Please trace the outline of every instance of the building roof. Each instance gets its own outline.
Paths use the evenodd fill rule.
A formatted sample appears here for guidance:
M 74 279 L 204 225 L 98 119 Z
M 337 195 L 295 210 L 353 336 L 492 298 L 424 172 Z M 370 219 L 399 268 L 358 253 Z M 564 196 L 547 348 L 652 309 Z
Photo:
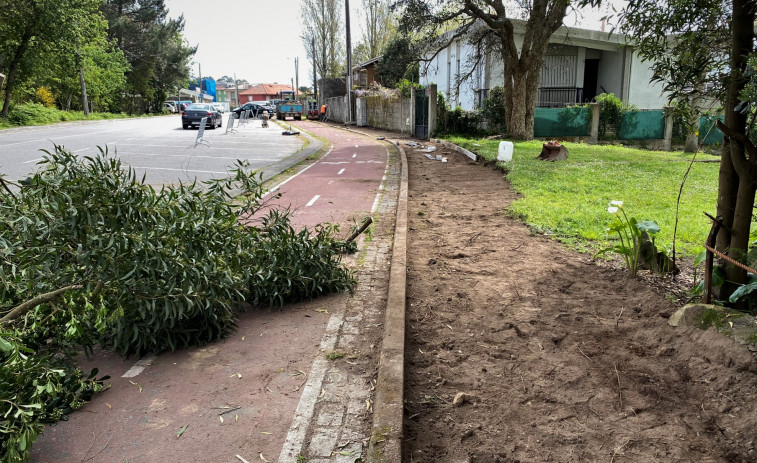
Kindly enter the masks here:
M 275 84 L 258 84 L 247 89 L 243 91 L 240 91 L 240 95 L 267 95 L 274 96 L 279 95 L 283 91 L 288 92 L 292 92 L 293 90 L 291 85 Z

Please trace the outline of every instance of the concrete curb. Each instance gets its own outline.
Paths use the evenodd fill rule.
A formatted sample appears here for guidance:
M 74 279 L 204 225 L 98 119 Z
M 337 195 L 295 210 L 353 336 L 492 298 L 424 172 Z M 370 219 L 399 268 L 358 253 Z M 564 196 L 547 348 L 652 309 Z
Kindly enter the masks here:
M 474 161 L 478 160 L 477 159 L 477 155 L 466 149 L 452 143 L 442 140 L 438 139 L 434 139 L 433 141 L 440 144 L 444 147 L 463 154 Z
M 400 142 L 393 143 L 400 150 L 401 170 L 393 245 L 383 335 L 373 409 L 373 419 L 368 451 L 365 459 L 365 463 L 396 463 L 402 461 L 404 400 L 404 371 L 407 252 L 408 169 L 406 154 Z M 357 130 L 345 127 L 336 127 L 347 131 L 374 138 L 374 136 Z
M 400 152 L 401 162 L 400 188 L 397 203 L 397 211 L 384 328 L 376 388 L 372 429 L 366 463 L 402 462 L 403 427 L 405 322 L 407 251 L 408 168 L 405 150 L 397 143 Z

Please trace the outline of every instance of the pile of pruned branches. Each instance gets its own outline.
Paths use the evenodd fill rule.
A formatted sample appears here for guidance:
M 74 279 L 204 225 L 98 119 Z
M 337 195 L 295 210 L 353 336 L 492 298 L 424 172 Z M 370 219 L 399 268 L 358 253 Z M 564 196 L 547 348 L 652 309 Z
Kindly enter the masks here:
M 94 157 L 78 158 L 58 145 L 45 158 L 38 172 L 17 186 L 0 177 L 0 394 L 0 462 L 23 461 L 45 421 L 56 421 L 102 389 L 105 378 L 97 378 L 97 370 L 86 375 L 75 367 L 71 356 L 99 345 L 124 354 L 141 354 L 205 344 L 229 334 L 234 328 L 237 312 L 245 302 L 255 305 L 279 305 L 325 293 L 353 290 L 355 279 L 341 263 L 341 255 L 353 245 L 337 239 L 338 228 L 332 224 L 298 232 L 291 226 L 287 211 L 263 210 L 261 179 L 239 162 L 228 178 L 153 189 L 106 150 Z M 262 216 L 252 226 L 239 219 Z

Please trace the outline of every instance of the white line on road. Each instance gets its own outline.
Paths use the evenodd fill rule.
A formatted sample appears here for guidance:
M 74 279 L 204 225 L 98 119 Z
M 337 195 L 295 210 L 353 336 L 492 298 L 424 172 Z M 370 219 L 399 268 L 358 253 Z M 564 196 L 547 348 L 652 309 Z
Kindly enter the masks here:
M 128 370 L 121 376 L 124 378 L 132 378 L 138 375 L 144 371 L 147 366 L 151 365 L 156 358 L 155 356 L 151 356 L 140 359 Z
M 345 170 L 343 167 L 338 173 L 337 175 L 341 175 Z
M 309 207 L 313 205 L 320 197 L 320 195 L 315 195 L 306 205 L 305 207 Z
M 36 158 L 31 160 L 22 162 L 22 164 L 26 164 L 33 163 L 43 160 L 45 158 Z
M 4 147 L 17 145 L 31 143 L 37 143 L 46 141 L 50 141 L 54 138 L 55 140 L 74 137 L 91 135 L 110 132 L 111 131 L 99 131 L 97 132 L 93 132 L 73 135 L 59 136 L 49 138 L 41 139 L 29 140 L 20 142 L 5 144 L 0 145 L 0 147 Z
M 320 161 L 316 161 L 315 163 L 309 165 L 294 175 L 283 181 L 271 189 L 266 192 L 260 199 L 264 198 L 271 193 L 278 191 L 280 187 L 297 177 L 306 171 L 310 168 L 320 163 Z M 324 158 L 330 154 L 333 148 L 333 146 L 329 150 L 323 157 Z
M 231 160 L 236 160 L 241 158 L 239 157 L 231 157 L 217 156 L 201 155 L 173 154 L 155 153 L 133 152 L 119 152 L 119 156 L 142 156 L 165 157 L 193 158 L 208 159 Z M 250 161 L 276 161 L 281 159 L 279 158 L 255 158 Z
M 357 153 L 354 153 L 352 156 L 352 158 L 356 158 L 357 157 Z

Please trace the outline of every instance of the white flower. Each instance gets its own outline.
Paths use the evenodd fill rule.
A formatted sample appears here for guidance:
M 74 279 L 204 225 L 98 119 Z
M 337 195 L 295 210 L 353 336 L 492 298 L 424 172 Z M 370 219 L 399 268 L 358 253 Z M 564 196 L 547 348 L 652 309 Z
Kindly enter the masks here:
M 614 200 L 609 203 L 611 207 L 612 206 L 616 206 L 621 207 L 623 206 L 623 201 Z
M 608 212 L 612 214 L 614 214 L 618 212 L 619 208 L 615 206 L 612 206 L 608 207 Z

